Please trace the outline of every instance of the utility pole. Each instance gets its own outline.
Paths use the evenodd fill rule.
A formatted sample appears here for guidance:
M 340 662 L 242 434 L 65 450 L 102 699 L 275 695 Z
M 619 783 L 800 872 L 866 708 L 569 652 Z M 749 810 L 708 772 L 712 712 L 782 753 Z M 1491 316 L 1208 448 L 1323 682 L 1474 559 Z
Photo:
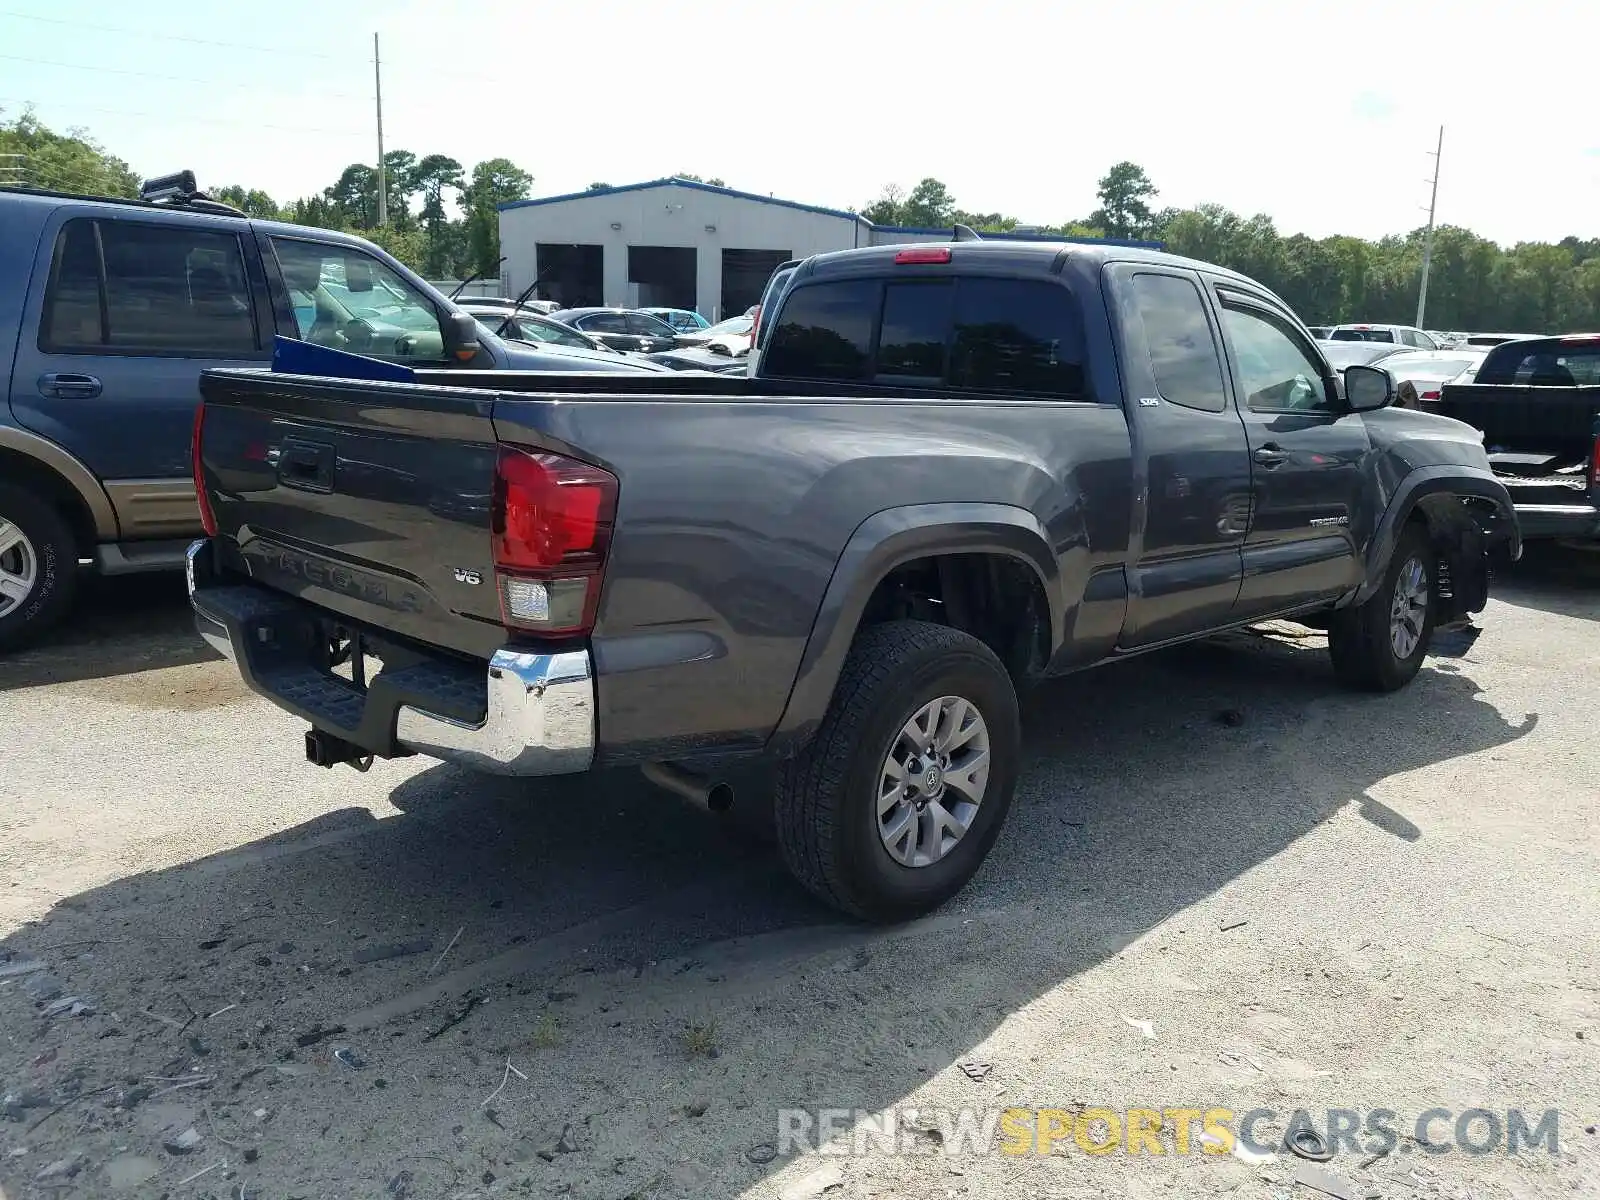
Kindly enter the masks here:
M 1445 128 L 1441 124 L 1436 151 L 1432 155 L 1436 160 L 1431 185 L 1431 195 L 1428 210 L 1428 222 L 1425 236 L 1424 253 L 1415 327 L 1421 329 L 1424 321 L 1433 247 L 1438 180 L 1442 155 L 1442 144 Z
M 373 93 L 378 102 L 378 226 L 380 230 L 389 223 L 389 184 L 384 183 L 384 70 L 378 56 L 378 34 L 373 34 Z

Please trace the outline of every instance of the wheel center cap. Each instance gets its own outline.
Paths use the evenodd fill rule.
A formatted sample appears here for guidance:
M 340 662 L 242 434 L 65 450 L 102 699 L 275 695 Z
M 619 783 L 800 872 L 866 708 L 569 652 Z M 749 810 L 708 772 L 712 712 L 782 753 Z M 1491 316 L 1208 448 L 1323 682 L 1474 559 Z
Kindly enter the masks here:
M 942 769 L 936 765 L 930 765 L 925 769 L 922 779 L 923 790 L 929 794 L 936 794 L 943 789 L 944 775 Z

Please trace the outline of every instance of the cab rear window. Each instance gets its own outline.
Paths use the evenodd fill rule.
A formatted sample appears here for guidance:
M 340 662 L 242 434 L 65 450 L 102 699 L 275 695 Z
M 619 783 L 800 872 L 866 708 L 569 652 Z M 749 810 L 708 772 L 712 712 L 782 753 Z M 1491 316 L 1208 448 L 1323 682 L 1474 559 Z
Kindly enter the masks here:
M 1081 319 L 1070 291 L 1060 285 L 1042 281 L 976 277 L 938 280 L 855 280 L 804 284 L 789 291 L 775 322 L 762 368 L 763 375 L 784 378 L 866 382 L 1077 400 L 1085 397 Z
M 1392 343 L 1396 340 L 1392 330 L 1384 328 L 1369 328 L 1365 329 L 1347 328 L 1336 328 L 1330 336 L 1330 340 L 1341 341 L 1364 341 Z

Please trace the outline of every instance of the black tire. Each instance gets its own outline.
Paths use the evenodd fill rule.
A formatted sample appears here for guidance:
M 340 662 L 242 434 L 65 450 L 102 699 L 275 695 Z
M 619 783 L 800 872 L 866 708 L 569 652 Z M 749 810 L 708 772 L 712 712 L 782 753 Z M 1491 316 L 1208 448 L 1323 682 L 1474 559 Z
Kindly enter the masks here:
M 996 655 L 976 638 L 945 626 L 915 621 L 898 621 L 867 628 L 855 640 L 818 733 L 795 757 L 780 764 L 775 792 L 776 831 L 780 853 L 795 878 L 820 898 L 850 915 L 874 921 L 902 920 L 934 909 L 956 894 L 979 868 L 1001 830 L 1014 791 L 1021 738 L 1017 699 L 1011 679 Z M 989 733 L 989 772 L 981 801 L 963 836 L 935 863 L 912 867 L 896 862 L 880 837 L 875 802 L 881 771 L 903 726 L 926 704 L 943 696 L 956 696 L 976 707 Z
M 1422 665 L 1434 630 L 1438 608 L 1438 584 L 1437 561 L 1425 527 L 1410 522 L 1399 537 L 1379 589 L 1363 604 L 1335 612 L 1329 627 L 1329 648 L 1336 677 L 1345 685 L 1363 691 L 1391 692 L 1403 687 L 1413 679 Z M 1403 572 L 1414 559 L 1426 570 L 1426 608 L 1416 646 L 1403 657 L 1396 652 L 1391 635 L 1391 612 Z
M 28 548 L 15 547 L 0 560 L 0 568 L 21 563 L 20 555 L 26 553 L 32 561 L 33 587 L 21 601 L 0 599 L 0 650 L 28 645 L 53 626 L 69 608 L 76 590 L 78 545 L 70 525 L 53 506 L 20 488 L 0 484 L 0 528 L 9 523 L 19 528 L 26 540 Z

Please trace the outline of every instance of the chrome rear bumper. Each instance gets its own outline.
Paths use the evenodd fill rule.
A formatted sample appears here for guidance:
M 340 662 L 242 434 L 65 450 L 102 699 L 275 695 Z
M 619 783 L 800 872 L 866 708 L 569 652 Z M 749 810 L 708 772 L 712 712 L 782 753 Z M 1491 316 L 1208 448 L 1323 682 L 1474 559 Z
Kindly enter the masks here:
M 247 582 L 213 580 L 209 542 L 194 542 L 186 556 L 187 583 L 200 637 L 237 666 L 247 686 L 318 728 L 383 758 L 416 752 L 491 774 L 533 776 L 580 772 L 591 767 L 595 752 L 595 687 L 591 656 L 586 649 L 542 654 L 507 645 L 492 656 L 478 684 L 469 666 L 450 656 L 380 672 L 365 691 L 289 648 L 319 644 L 315 638 L 295 635 L 313 622 L 335 619 L 287 596 Z

